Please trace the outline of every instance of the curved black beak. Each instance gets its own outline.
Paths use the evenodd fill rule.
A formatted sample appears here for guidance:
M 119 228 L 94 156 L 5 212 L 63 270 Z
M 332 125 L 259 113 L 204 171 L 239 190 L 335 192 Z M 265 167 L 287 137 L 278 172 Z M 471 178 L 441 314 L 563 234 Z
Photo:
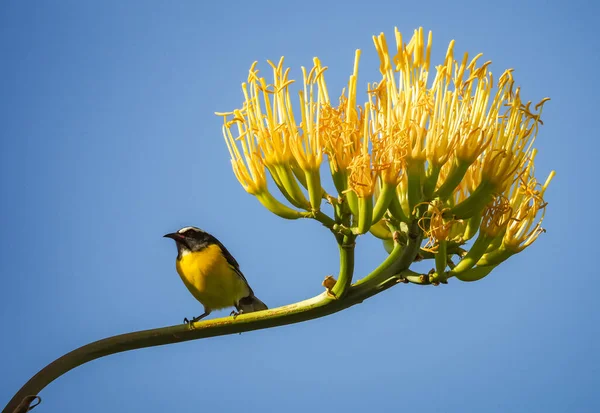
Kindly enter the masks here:
M 176 241 L 181 241 L 185 239 L 185 238 L 183 235 L 176 232 L 177 233 L 169 233 L 164 235 L 163 237 L 171 238 L 172 239 Z

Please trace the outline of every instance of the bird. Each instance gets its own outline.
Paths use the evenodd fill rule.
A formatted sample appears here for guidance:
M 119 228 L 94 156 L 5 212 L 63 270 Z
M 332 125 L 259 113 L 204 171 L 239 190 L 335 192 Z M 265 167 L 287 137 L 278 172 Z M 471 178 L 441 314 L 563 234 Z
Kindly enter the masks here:
M 186 287 L 190 292 L 204 307 L 204 313 L 189 320 L 185 318 L 184 323 L 190 324 L 207 317 L 211 311 L 235 306 L 237 313 L 233 310 L 232 315 L 254 312 L 269 309 L 266 305 L 256 297 L 247 280 L 240 270 L 238 262 L 218 239 L 197 227 L 189 226 L 180 229 L 176 232 L 165 234 L 164 237 L 173 239 L 177 247 L 176 269 Z

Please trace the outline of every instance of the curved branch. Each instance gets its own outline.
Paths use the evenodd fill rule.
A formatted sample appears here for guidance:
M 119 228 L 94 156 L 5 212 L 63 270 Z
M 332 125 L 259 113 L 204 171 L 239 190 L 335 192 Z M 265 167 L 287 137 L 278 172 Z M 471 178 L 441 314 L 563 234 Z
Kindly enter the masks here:
M 340 235 L 338 238 L 338 244 L 340 256 L 340 267 L 338 279 L 332 290 L 334 297 L 339 299 L 343 298 L 351 284 L 354 270 L 354 252 L 356 235 Z
M 185 324 L 118 335 L 85 345 L 62 356 L 43 368 L 21 388 L 4 408 L 3 413 L 13 413 L 24 398 L 30 395 L 37 395 L 40 391 L 57 378 L 76 367 L 101 357 L 125 351 L 198 339 L 232 334 L 292 324 L 326 316 L 350 307 L 398 283 L 398 277 L 393 276 L 378 285 L 369 289 L 359 286 L 351 286 L 343 299 L 337 300 L 328 296 L 325 292 L 307 300 L 273 309 L 242 315 L 198 322 L 190 326 Z

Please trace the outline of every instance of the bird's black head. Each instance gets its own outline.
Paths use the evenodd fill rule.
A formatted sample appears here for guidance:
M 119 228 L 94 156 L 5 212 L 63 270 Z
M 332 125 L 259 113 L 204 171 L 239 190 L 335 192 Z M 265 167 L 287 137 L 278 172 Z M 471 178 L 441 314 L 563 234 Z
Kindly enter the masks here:
M 184 227 L 174 233 L 165 234 L 164 236 L 175 240 L 178 250 L 178 258 L 180 258 L 188 253 L 200 251 L 210 245 L 212 236 L 198 228 L 194 227 Z

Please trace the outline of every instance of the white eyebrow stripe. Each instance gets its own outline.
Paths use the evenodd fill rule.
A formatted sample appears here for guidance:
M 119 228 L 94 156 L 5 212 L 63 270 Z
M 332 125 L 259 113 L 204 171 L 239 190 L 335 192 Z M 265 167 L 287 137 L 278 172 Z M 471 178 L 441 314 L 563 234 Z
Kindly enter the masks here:
M 191 226 L 182 228 L 180 230 L 176 231 L 181 234 L 184 233 L 189 230 L 193 230 L 197 232 L 202 232 L 199 228 Z

